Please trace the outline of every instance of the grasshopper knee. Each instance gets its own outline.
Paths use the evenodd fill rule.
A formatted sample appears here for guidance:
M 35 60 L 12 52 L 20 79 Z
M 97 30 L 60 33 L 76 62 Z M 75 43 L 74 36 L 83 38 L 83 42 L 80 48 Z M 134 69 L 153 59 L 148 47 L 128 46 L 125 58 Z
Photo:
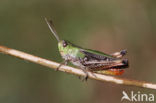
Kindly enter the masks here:
M 123 51 L 113 53 L 112 56 L 116 57 L 117 58 L 121 58 L 127 54 L 127 51 L 125 50 L 121 50 Z

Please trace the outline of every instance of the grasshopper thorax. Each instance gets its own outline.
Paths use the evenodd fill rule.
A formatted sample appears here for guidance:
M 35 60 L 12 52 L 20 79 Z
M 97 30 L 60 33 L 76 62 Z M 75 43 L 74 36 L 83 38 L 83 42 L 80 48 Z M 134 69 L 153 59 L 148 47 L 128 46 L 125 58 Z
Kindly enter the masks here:
M 80 53 L 80 48 L 77 46 L 73 44 L 68 41 L 62 40 L 60 40 L 58 44 L 58 48 L 61 55 L 65 60 L 74 60 L 78 57 L 76 56 L 81 57 L 83 57 L 85 55 Z

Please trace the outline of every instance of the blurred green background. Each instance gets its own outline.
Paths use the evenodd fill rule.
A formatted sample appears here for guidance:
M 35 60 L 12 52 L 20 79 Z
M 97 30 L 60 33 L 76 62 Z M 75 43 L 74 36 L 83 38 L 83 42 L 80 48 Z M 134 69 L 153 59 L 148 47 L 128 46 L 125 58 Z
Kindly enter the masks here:
M 102 51 L 108 53 L 112 53 L 124 49 L 128 49 L 128 56 L 130 63 L 130 68 L 127 69 L 124 75 L 120 76 L 121 77 L 152 82 L 156 82 L 156 30 L 156 4 L 155 0 L 117 0 L 0 0 L 0 44 L 6 46 L 32 54 L 48 59 L 53 60 L 60 63 L 62 60 L 57 48 L 57 42 L 51 34 L 49 29 L 43 18 L 46 17 L 53 20 L 56 29 L 60 37 L 82 47 Z M 126 86 L 92 80 L 85 82 L 80 81 L 77 76 L 61 72 L 57 72 L 48 68 L 9 56 L 1 54 L 0 57 L 0 103 L 81 103 L 121 103 L 122 91 L 124 90 L 128 92 L 132 91 L 144 93 L 151 93 L 156 94 L 155 90 L 146 89 L 135 87 Z

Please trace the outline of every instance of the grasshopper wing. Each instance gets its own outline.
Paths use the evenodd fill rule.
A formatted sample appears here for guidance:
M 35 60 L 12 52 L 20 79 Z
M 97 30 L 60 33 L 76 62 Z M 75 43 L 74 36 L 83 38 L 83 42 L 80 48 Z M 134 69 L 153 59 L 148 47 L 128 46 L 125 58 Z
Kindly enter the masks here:
M 107 54 L 97 51 L 88 49 L 81 49 L 81 51 L 84 55 L 85 54 L 86 57 L 88 57 L 88 59 L 99 60 L 105 60 L 109 61 L 117 59 L 117 58 L 114 57 L 114 56 Z
M 128 60 L 126 59 L 122 59 L 116 58 L 108 54 L 107 54 L 97 51 L 85 49 L 82 49 L 81 51 L 84 55 L 85 53 L 85 56 L 83 60 L 82 59 L 82 64 L 87 68 L 92 71 L 106 70 L 111 69 L 123 69 L 128 67 Z

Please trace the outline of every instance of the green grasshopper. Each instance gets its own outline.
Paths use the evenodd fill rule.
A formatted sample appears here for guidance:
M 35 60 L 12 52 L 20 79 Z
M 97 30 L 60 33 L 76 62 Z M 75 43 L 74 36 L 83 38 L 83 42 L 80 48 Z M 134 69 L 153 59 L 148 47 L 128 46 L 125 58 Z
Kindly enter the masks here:
M 86 74 L 85 79 L 89 78 L 88 77 L 88 75 L 87 71 L 103 74 L 118 75 L 124 74 L 123 73 L 125 68 L 128 68 L 128 59 L 122 59 L 123 56 L 126 55 L 127 51 L 125 50 L 119 51 L 121 52 L 116 52 L 112 54 L 106 54 L 95 50 L 87 49 L 82 48 L 73 44 L 68 41 L 64 40 L 60 40 L 60 39 L 56 31 L 52 22 L 53 21 L 49 21 L 45 18 L 47 24 L 53 35 L 54 35 L 58 42 L 58 48 L 61 55 L 64 60 L 65 61 L 61 63 L 57 69 L 57 70 L 59 69 L 61 65 L 67 65 L 68 62 L 70 62 L 74 65 L 80 67 L 85 73 Z

